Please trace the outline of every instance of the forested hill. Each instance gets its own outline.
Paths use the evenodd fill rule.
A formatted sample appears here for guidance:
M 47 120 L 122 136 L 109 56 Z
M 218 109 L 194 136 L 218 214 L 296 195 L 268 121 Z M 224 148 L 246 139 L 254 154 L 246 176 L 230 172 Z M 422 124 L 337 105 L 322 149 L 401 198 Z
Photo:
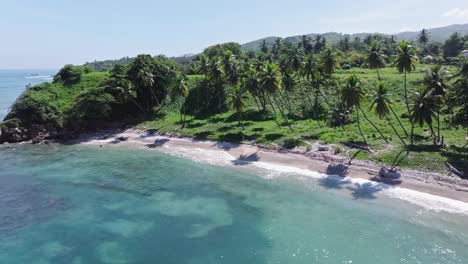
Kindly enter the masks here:
M 466 24 L 445 26 L 445 27 L 434 28 L 428 29 L 430 36 L 432 41 L 439 42 L 444 42 L 451 35 L 456 32 L 460 33 L 462 35 L 468 34 L 468 23 Z M 313 33 L 306 35 L 313 38 L 319 36 L 325 39 L 328 43 L 332 45 L 336 44 L 346 36 L 350 36 L 350 39 L 358 38 L 363 39 L 368 36 L 377 34 L 380 35 L 391 36 L 387 34 L 377 33 L 365 33 L 345 34 L 333 32 L 319 34 Z M 267 45 L 272 46 L 275 40 L 280 37 L 271 36 L 243 44 L 241 48 L 245 51 L 253 50 L 258 52 L 261 42 L 266 41 Z M 401 32 L 397 34 L 393 34 L 397 40 L 401 41 L 404 40 L 416 41 L 420 31 L 412 31 L 410 32 Z M 283 39 L 284 41 L 294 43 L 298 43 L 301 39 L 302 36 L 291 36 Z

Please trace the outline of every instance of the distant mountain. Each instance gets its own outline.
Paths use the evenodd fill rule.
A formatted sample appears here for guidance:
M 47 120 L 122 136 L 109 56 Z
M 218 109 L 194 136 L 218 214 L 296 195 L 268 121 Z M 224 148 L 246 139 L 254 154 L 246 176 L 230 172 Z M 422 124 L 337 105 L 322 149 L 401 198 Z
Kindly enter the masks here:
M 307 35 L 313 38 L 318 35 L 320 35 L 326 39 L 328 44 L 335 44 L 337 43 L 346 36 L 350 36 L 351 39 L 358 37 L 362 39 L 369 35 L 373 35 L 377 34 L 389 36 L 391 35 L 395 36 L 397 40 L 409 40 L 416 41 L 419 33 L 419 30 L 414 32 L 402 32 L 395 34 L 369 33 L 344 34 L 340 33 L 332 32 L 320 34 L 313 33 Z M 443 27 L 428 29 L 430 36 L 431 41 L 439 42 L 443 42 L 453 33 L 457 32 L 463 35 L 468 34 L 468 24 L 457 24 Z M 265 40 L 269 46 L 273 45 L 273 44 L 278 37 L 272 36 L 246 43 L 241 46 L 244 51 L 254 50 L 255 51 L 259 50 L 260 44 Z M 281 38 L 285 41 L 293 43 L 298 43 L 302 36 L 298 35 L 284 38 Z

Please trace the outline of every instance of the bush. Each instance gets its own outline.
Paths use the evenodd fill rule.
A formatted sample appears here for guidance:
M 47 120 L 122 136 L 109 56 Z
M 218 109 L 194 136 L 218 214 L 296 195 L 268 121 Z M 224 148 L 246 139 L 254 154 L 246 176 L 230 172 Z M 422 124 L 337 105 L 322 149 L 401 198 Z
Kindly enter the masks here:
M 336 155 L 341 153 L 342 151 L 341 147 L 339 146 L 335 146 L 333 150 L 333 153 Z
M 302 146 L 305 146 L 306 144 L 303 140 L 295 138 L 291 138 L 293 139 L 288 139 L 284 140 L 283 145 L 283 147 L 287 149 L 291 149 Z
M 105 121 L 109 120 L 113 112 L 113 109 L 117 102 L 112 95 L 106 92 L 104 88 L 96 88 L 85 92 L 79 95 L 75 104 L 72 109 L 70 115 L 70 122 L 85 123 L 90 120 L 100 120 Z
M 340 68 L 343 70 L 350 70 L 352 68 L 351 65 L 347 64 L 345 64 Z
M 226 103 L 226 93 L 223 87 L 216 87 L 205 80 L 201 81 L 196 81 L 190 89 L 189 93 L 184 104 L 187 114 L 198 116 L 205 116 L 215 114 L 223 113 L 227 111 L 228 107 Z
M 54 80 L 54 82 L 63 82 L 63 83 L 68 85 L 78 83 L 81 79 L 81 77 L 84 71 L 85 71 L 84 67 L 77 66 L 71 65 L 66 65 L 55 75 Z
M 5 118 L 5 120 L 13 119 L 17 118 L 17 119 L 21 120 L 24 125 L 41 124 L 49 124 L 61 127 L 63 123 L 62 115 L 58 108 L 53 103 L 50 98 L 44 97 L 34 96 L 34 92 L 30 92 L 26 91 L 17 99 L 13 105 L 11 110 Z

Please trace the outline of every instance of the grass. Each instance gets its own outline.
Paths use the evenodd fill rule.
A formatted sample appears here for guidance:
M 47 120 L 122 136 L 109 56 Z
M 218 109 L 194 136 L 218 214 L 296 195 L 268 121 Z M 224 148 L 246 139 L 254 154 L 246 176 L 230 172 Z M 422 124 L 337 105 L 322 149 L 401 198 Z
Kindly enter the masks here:
M 135 127 L 143 129 L 156 129 L 164 133 L 175 132 L 183 136 L 221 141 L 227 141 L 266 144 L 276 144 L 285 146 L 300 145 L 308 141 L 318 140 L 324 143 L 340 144 L 340 142 L 362 142 L 356 123 L 346 124 L 344 132 L 339 128 L 331 128 L 323 121 L 298 120 L 292 121 L 293 132 L 286 127 L 278 127 L 272 117 L 258 111 L 251 102 L 244 113 L 244 121 L 245 131 L 238 125 L 237 114 L 233 111 L 204 118 L 198 118 L 188 115 L 186 128 L 181 129 L 179 113 L 174 109 L 169 108 L 164 116 L 142 122 Z M 462 148 L 466 143 L 465 138 L 467 131 L 455 128 L 448 128 L 446 123 L 441 123 L 441 132 L 448 147 L 441 149 L 433 147 L 428 127 L 415 126 L 415 133 L 418 147 L 412 149 L 409 156 L 402 162 L 401 166 L 420 170 L 441 171 L 447 170 L 444 162 L 448 161 L 466 166 L 468 162 L 466 148 Z M 390 142 L 390 146 L 386 145 L 370 124 L 363 120 L 361 126 L 367 140 L 374 152 L 361 152 L 356 158 L 370 160 L 382 164 L 391 165 L 395 156 L 402 150 L 402 145 L 394 134 L 390 126 L 369 110 L 369 99 L 362 105 L 370 120 L 376 124 Z M 387 85 L 392 94 L 392 98 L 395 103 L 394 108 L 399 117 L 407 113 L 403 98 L 403 78 L 395 68 L 385 68 L 380 71 L 383 80 Z M 376 70 L 354 68 L 349 70 L 338 70 L 335 76 L 339 79 L 344 79 L 352 74 L 358 75 L 369 90 L 377 80 Z M 408 91 L 411 95 L 421 87 L 421 82 L 426 71 L 430 66 L 419 64 L 417 70 L 408 75 Z M 410 125 L 408 118 L 400 118 L 409 132 Z M 201 76 L 189 76 L 190 80 L 202 78 Z M 402 132 L 395 119 L 394 125 Z M 351 151 L 348 155 L 354 155 Z M 455 67 L 450 69 L 455 71 Z M 281 119 L 278 115 L 277 120 Z

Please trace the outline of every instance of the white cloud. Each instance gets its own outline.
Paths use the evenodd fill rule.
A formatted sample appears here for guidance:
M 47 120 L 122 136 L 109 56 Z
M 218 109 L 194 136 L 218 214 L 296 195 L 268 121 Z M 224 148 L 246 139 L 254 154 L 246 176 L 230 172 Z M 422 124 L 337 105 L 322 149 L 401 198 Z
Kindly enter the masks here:
M 466 9 L 454 8 L 448 11 L 443 14 L 444 17 L 463 18 L 467 18 L 468 20 L 468 8 Z

